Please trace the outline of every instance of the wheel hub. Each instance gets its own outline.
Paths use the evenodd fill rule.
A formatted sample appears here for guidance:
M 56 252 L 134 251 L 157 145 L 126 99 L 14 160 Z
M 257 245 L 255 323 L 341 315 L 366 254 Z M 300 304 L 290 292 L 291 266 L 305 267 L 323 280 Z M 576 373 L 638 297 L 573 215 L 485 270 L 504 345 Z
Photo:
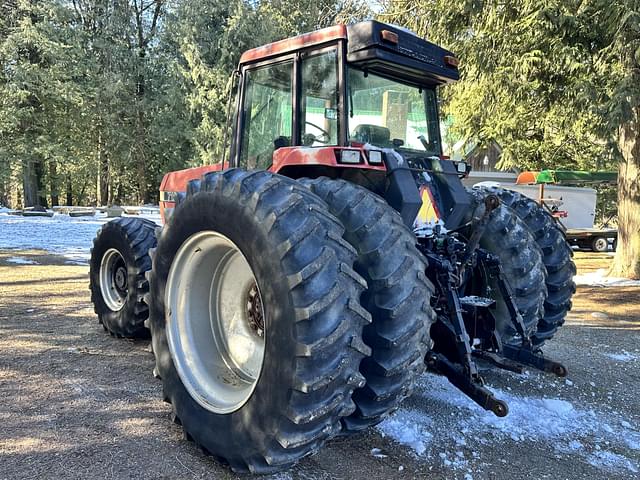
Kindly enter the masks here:
M 246 259 L 236 244 L 226 237 L 214 231 L 202 231 L 188 238 L 179 249 L 172 263 L 167 280 L 165 303 L 167 310 L 167 338 L 172 358 L 181 381 L 194 400 L 209 411 L 220 414 L 230 413 L 242 407 L 253 393 L 262 370 L 265 346 L 265 326 L 263 304 L 259 288 L 252 270 Z
M 102 296 L 104 302 L 110 310 L 116 312 L 120 310 L 124 307 L 128 293 L 128 283 L 127 279 L 128 275 L 125 260 L 118 250 L 112 248 L 107 250 L 104 254 L 101 261 L 99 273 L 99 283 Z
M 127 272 L 125 267 L 121 267 L 116 270 L 114 278 L 115 285 L 118 289 L 122 291 L 125 290 L 126 292 L 127 284 Z
M 601 239 L 597 239 L 595 243 L 597 249 L 600 250 L 605 250 L 608 246 L 608 241 L 605 239 L 599 238 Z
M 246 308 L 247 306 L 247 312 L 246 312 L 249 325 L 254 332 L 260 337 L 264 337 L 264 321 L 262 305 L 262 301 L 258 291 L 257 284 L 254 282 L 250 287 L 246 295 L 247 299 Z

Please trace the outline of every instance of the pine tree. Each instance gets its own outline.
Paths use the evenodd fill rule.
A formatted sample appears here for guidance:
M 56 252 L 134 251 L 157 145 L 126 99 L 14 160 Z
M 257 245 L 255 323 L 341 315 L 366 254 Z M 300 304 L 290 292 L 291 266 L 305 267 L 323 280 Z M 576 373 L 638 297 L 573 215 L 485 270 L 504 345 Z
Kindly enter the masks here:
M 461 59 L 462 81 L 445 91 L 446 111 L 455 118 L 455 133 L 461 138 L 479 141 L 496 140 L 503 149 L 502 166 L 515 166 L 522 169 L 575 168 L 590 170 L 619 167 L 618 198 L 618 247 L 611 274 L 640 279 L 640 27 L 640 3 L 636 0 L 549 0 L 545 1 L 517 0 L 512 2 L 463 0 L 446 1 L 440 0 L 395 1 L 385 1 L 381 17 L 407 26 L 455 51 Z

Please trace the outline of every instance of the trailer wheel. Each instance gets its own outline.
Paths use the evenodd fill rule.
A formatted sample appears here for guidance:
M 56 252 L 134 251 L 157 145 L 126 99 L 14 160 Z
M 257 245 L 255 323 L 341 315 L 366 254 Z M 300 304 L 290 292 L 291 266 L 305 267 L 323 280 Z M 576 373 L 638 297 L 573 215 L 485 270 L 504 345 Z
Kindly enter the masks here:
M 154 222 L 146 219 L 125 217 L 113 220 L 105 224 L 97 233 L 91 251 L 90 268 L 89 272 L 91 299 L 100 322 L 107 331 L 114 336 L 134 338 L 139 337 L 148 337 L 148 331 L 144 324 L 148 317 L 148 307 L 142 297 L 150 290 L 144 274 L 152 267 L 148 251 L 157 245 L 154 232 L 157 226 Z
M 372 355 L 361 362 L 360 371 L 366 379 L 366 385 L 354 392 L 353 398 L 357 411 L 342 420 L 345 431 L 356 432 L 377 424 L 400 405 L 403 400 L 412 393 L 416 377 L 424 371 L 424 357 L 431 344 L 429 333 L 436 316 L 429 302 L 435 289 L 425 275 L 426 259 L 417 249 L 415 236 L 404 224 L 400 215 L 381 198 L 364 188 L 349 182 L 321 177 L 313 180 L 305 179 L 301 182 L 328 203 L 330 210 L 345 226 L 344 238 L 359 252 L 354 269 L 366 279 L 368 287 L 359 301 L 371 314 L 373 322 L 364 328 L 364 341 L 372 350 Z
M 573 252 L 556 220 L 535 201 L 517 192 L 500 188 L 492 187 L 478 190 L 498 195 L 503 203 L 512 208 L 533 234 L 536 242 L 542 251 L 544 264 L 546 271 L 545 282 L 548 294 L 544 304 L 544 315 L 539 321 L 536 332 L 532 338 L 533 343 L 540 346 L 547 340 L 551 339 L 565 320 L 566 316 L 572 305 L 571 299 L 576 289 L 573 277 L 576 273 L 576 268 L 572 259 Z M 579 248 L 585 248 L 580 243 Z
M 165 399 L 172 404 L 174 420 L 182 425 L 186 437 L 238 472 L 271 473 L 288 467 L 306 455 L 315 453 L 324 442 L 340 431 L 340 419 L 356 409 L 351 399 L 353 390 L 365 383 L 358 370 L 362 358 L 371 352 L 362 339 L 362 330 L 371 317 L 357 302 L 367 283 L 351 268 L 357 253 L 342 237 L 343 227 L 328 211 L 327 204 L 293 180 L 264 171 L 250 173 L 235 169 L 211 174 L 189 184 L 186 197 L 175 209 L 159 240 L 150 277 L 150 321 L 157 371 L 162 379 Z
M 593 252 L 602 253 L 603 253 L 608 251 L 608 246 L 609 244 L 607 238 L 603 237 L 596 237 L 591 241 L 590 248 Z

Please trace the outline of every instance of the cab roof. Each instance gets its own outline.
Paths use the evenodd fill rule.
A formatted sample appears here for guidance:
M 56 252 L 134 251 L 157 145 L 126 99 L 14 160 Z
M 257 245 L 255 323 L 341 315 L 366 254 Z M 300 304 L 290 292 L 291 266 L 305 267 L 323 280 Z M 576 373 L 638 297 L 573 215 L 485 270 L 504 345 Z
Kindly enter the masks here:
M 449 51 L 418 36 L 414 33 L 400 27 L 372 20 L 349 25 L 338 25 L 272 43 L 246 51 L 241 55 L 240 66 L 283 55 L 307 48 L 336 42 L 343 39 L 346 43 L 346 57 L 347 63 L 360 69 L 385 76 L 399 77 L 415 85 L 435 85 L 456 81 L 459 77 L 457 58 Z
M 342 39 L 347 39 L 347 27 L 344 25 L 338 25 L 278 41 L 245 51 L 240 58 L 240 64 L 247 63 L 272 57 L 295 51 L 304 48 L 318 45 Z

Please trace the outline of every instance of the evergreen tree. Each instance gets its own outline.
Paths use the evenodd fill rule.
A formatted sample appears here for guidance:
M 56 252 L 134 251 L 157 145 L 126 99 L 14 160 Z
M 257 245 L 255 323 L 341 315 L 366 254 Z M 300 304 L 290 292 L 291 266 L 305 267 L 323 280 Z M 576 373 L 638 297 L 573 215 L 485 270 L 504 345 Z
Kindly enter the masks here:
M 502 166 L 515 166 L 522 169 L 565 168 L 598 169 L 619 167 L 618 210 L 619 241 L 612 274 L 640 278 L 640 7 L 638 0 L 619 0 L 612 2 L 601 0 L 518 0 L 506 3 L 495 0 L 437 0 L 393 1 L 383 2 L 382 19 L 402 24 L 455 51 L 461 58 L 462 81 L 445 91 L 446 109 L 455 119 L 455 132 L 460 138 L 484 141 L 495 139 L 503 149 Z

